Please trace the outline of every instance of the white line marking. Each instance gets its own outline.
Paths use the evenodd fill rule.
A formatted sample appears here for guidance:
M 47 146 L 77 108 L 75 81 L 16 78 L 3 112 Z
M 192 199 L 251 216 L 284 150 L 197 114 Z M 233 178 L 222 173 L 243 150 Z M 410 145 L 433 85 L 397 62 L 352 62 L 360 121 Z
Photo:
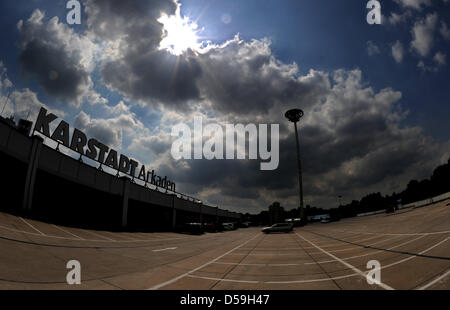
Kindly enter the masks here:
M 360 275 L 358 273 L 354 273 L 352 274 L 334 277 L 326 278 L 322 278 L 307 280 L 303 280 L 283 281 L 269 281 L 263 283 L 274 284 L 288 284 L 303 283 L 320 282 L 333 280 L 337 280 L 352 277 Z
M 218 281 L 230 282 L 247 283 L 251 283 L 255 284 L 260 282 L 259 281 L 243 280 L 239 280 L 225 279 L 219 278 L 205 277 L 193 275 L 186 275 L 189 277 L 193 278 L 197 278 L 209 280 Z
M 147 290 L 156 290 L 175 282 L 185 277 L 190 275 L 190 274 L 199 270 L 215 262 L 225 256 L 236 250 L 253 240 L 257 237 L 262 235 L 259 233 L 253 237 L 240 245 L 223 254 L 212 260 L 188 272 L 176 277 L 172 279 L 154 286 L 153 286 Z
M 24 219 L 21 217 L 19 217 L 23 222 L 36 231 L 41 235 L 44 236 L 46 235 L 39 230 L 29 223 Z
M 95 236 L 100 237 L 104 239 L 107 239 L 108 241 L 117 242 L 119 241 L 115 240 L 114 240 L 108 237 L 101 235 L 97 233 L 95 233 L 89 230 L 85 230 L 85 232 L 89 233 Z
M 329 252 L 333 253 L 340 252 L 349 251 L 361 248 L 359 247 L 355 245 L 355 246 L 351 248 L 347 248 L 335 250 L 329 250 Z M 389 241 L 395 238 L 401 237 L 403 236 L 393 236 L 393 237 L 382 240 L 372 243 L 371 243 L 366 246 L 376 245 L 374 244 L 382 243 L 388 241 Z M 323 253 L 318 251 L 319 252 L 310 252 L 310 254 L 318 254 Z M 309 247 L 312 248 L 314 247 Z
M 241 255 L 262 256 L 270 256 L 274 255 L 275 256 L 279 255 L 283 256 L 290 255 L 295 255 L 299 257 L 298 255 L 299 253 L 279 253 L 270 252 L 266 253 L 234 253 L 229 255 Z M 353 248 L 348 248 L 336 250 L 328 250 L 331 252 L 339 252 L 353 250 L 361 249 L 361 247 L 356 245 L 355 244 Z M 367 245 L 368 246 L 374 245 L 383 242 L 388 241 L 395 238 L 397 238 L 400 236 L 395 236 L 390 238 L 389 238 L 372 243 Z M 294 250 L 294 249 L 300 252 L 301 253 L 304 253 L 303 249 L 308 249 L 315 248 L 313 247 L 305 247 L 302 249 L 298 248 L 290 248 L 288 249 Z M 318 254 L 323 253 L 319 251 L 317 252 L 311 252 L 308 254 Z M 375 239 L 372 237 L 366 240 L 373 239 Z M 302 256 L 301 257 L 309 257 L 306 255 Z M 282 250 L 287 250 L 287 248 L 285 249 L 279 249 Z M 342 246 L 342 244 L 339 245 L 340 246 Z M 334 245 L 334 246 L 338 246 L 338 245 Z M 309 264 L 313 264 L 315 263 L 311 263 Z M 425 236 L 420 236 L 423 237 Z M 264 250 L 259 250 L 262 251 Z
M 448 231 L 431 232 L 423 233 L 380 233 L 370 232 L 352 231 L 345 231 L 333 230 L 336 232 L 348 232 L 358 234 L 365 234 L 384 235 L 402 235 L 406 236 L 417 235 L 426 235 L 443 234 L 450 233 L 450 230 Z
M 53 224 L 50 224 L 54 227 L 62 231 L 75 237 L 81 240 L 84 240 L 84 238 L 82 238 L 64 229 Z
M 348 260 L 356 258 L 365 257 L 365 256 L 377 254 L 383 252 L 383 250 L 379 250 L 377 251 L 371 252 L 366 254 L 355 256 L 344 258 L 341 260 Z M 403 243 L 389 248 L 386 250 L 391 250 L 398 247 L 408 244 L 424 237 L 426 236 L 424 235 L 423 235 L 416 238 Z M 336 262 L 336 260 L 327 260 L 329 261 L 324 261 L 309 263 L 304 263 L 307 264 L 320 264 Z
M 310 257 L 307 255 L 299 256 L 298 253 L 232 253 L 229 255 L 240 255 L 257 256 L 288 256 L 305 257 Z
M 280 281 L 257 281 L 257 283 L 278 284 L 291 284 L 300 283 L 319 282 L 326 281 L 335 280 L 352 277 L 357 276 L 362 274 L 359 273 L 355 273 L 347 275 L 328 278 L 324 278 L 305 280 Z M 405 262 L 418 256 L 413 256 L 398 261 L 391 264 L 385 266 L 381 266 L 380 270 L 386 268 Z M 418 254 L 422 254 L 438 246 L 448 240 L 450 237 L 449 237 L 441 241 L 427 249 Z M 251 264 L 228 263 L 214 262 L 217 264 L 226 264 L 247 265 L 253 265 Z M 208 279 L 213 280 L 220 281 L 223 279 L 217 278 L 209 278 L 203 277 L 204 279 Z M 226 281 L 233 282 L 241 282 L 246 280 L 233 280 L 229 279 Z M 417 239 L 410 240 L 409 242 L 415 241 Z M 198 276 L 194 277 L 203 278 Z M 447 272 L 445 276 L 448 276 Z M 445 277 L 443 275 L 441 279 Z M 423 235 L 419 237 L 424 237 Z M 440 280 L 435 280 L 438 281 Z
M 295 233 L 296 235 L 306 241 L 319 250 L 338 261 L 342 264 L 351 269 L 355 272 L 357 273 L 365 279 L 366 279 L 366 274 L 357 268 L 350 264 L 340 259 L 334 255 L 319 247 L 304 237 L 297 233 Z M 393 288 L 381 282 L 376 284 L 383 288 L 387 290 L 393 290 Z
M 419 288 L 416 289 L 418 290 L 424 290 L 430 287 L 435 284 L 449 275 L 450 275 L 450 268 L 448 271 L 436 278 L 430 282 L 424 285 Z
M 219 281 L 231 282 L 244 283 L 252 283 L 257 284 L 255 283 L 274 284 L 290 284 L 301 283 L 320 282 L 334 280 L 342 279 L 357 276 L 360 274 L 354 273 L 352 274 L 328 278 L 323 278 L 307 280 L 282 281 L 268 281 L 246 280 L 242 280 L 224 279 L 220 278 L 206 277 L 194 275 L 188 275 L 188 277 L 208 280 Z
M 324 245 L 316 244 L 319 246 L 324 247 L 322 248 L 329 247 L 333 247 L 342 246 L 342 241 L 336 241 L 339 242 L 338 244 L 334 243 L 329 243 Z M 379 236 L 373 236 L 371 237 L 359 240 L 352 241 L 350 240 L 345 240 L 347 241 L 356 243 L 357 242 L 361 242 L 377 238 L 381 237 Z M 315 247 L 305 247 L 302 249 L 310 249 Z
M 273 251 L 271 250 L 278 251 L 293 250 L 297 250 L 301 251 L 302 250 L 297 247 L 275 248 L 277 247 L 272 248 L 266 247 L 268 248 L 261 249 L 241 248 L 241 250 L 246 250 L 265 251 L 263 250 L 269 251 Z M 342 246 L 342 244 L 331 243 L 327 243 L 323 245 L 317 244 L 320 246 L 325 248 L 326 247 L 333 247 Z M 380 238 L 380 236 L 373 236 L 371 237 L 359 240 L 351 241 L 349 242 L 361 242 L 366 241 L 371 239 Z M 307 247 L 302 248 L 304 249 L 312 249 L 315 247 L 309 246 Z M 393 238 L 390 238 L 383 240 L 377 242 L 387 241 Z M 332 250 L 333 252 L 337 250 Z M 316 253 L 320 253 L 322 252 L 318 252 Z M 350 240 L 345 240 L 348 241 Z
M 177 247 L 170 247 L 172 248 L 167 248 L 163 249 L 151 250 L 154 252 L 160 252 L 164 251 L 173 250 L 177 249 Z
M 392 263 L 388 265 L 383 266 L 382 265 L 380 269 L 384 269 L 404 262 L 415 258 L 417 257 L 417 255 L 413 255 L 413 256 L 406 258 L 396 262 Z M 447 241 L 450 237 L 447 237 L 447 238 L 428 248 L 417 254 L 421 255 L 429 251 Z
M 314 262 L 302 263 L 297 263 L 275 264 L 251 264 L 224 262 L 215 262 L 215 264 L 232 265 L 255 266 L 291 266 L 310 265 L 326 263 L 336 262 L 336 260 L 331 260 L 327 261 Z M 376 252 L 372 252 L 362 255 L 345 258 L 342 260 L 347 260 L 355 258 L 362 257 L 378 253 L 383 251 L 374 251 Z M 424 237 L 426 236 L 419 236 L 419 237 L 401 244 L 395 246 L 388 249 L 389 250 L 409 243 Z M 394 236 L 394 237 L 379 241 L 371 244 L 371 245 L 382 242 L 383 241 L 387 241 L 398 237 L 399 236 Z M 318 254 L 323 252 L 312 252 L 309 254 Z M 354 250 L 358 248 L 356 248 L 351 248 L 351 250 Z M 334 250 L 336 251 L 330 251 L 332 252 L 336 252 L 340 250 Z M 348 250 L 350 249 L 346 249 L 344 250 Z M 313 248 L 315 247 L 310 247 Z
M 248 266 L 297 266 L 305 264 L 303 263 L 299 264 L 299 263 L 279 264 L 258 264 L 244 263 L 240 263 L 222 262 L 214 262 L 214 264 L 231 265 Z
M 145 240 L 134 241 L 128 240 L 120 240 L 114 241 L 119 243 L 140 242 L 151 242 L 168 241 L 175 240 L 188 239 L 188 237 L 183 237 L 179 238 L 175 238 L 161 239 L 149 240 L 151 239 Z M 0 225 L 0 228 L 3 229 L 15 232 L 38 236 L 42 236 L 41 232 L 40 234 L 35 233 L 11 228 Z M 59 236 L 47 235 L 42 235 L 48 238 L 53 238 L 67 240 L 74 240 L 79 241 L 79 239 L 63 237 Z M 90 239 L 85 239 L 82 241 L 99 242 L 110 242 L 109 240 L 101 239 L 102 240 Z M 82 230 L 85 232 L 95 235 L 97 235 L 87 230 Z M 102 237 L 104 236 L 99 236 Z

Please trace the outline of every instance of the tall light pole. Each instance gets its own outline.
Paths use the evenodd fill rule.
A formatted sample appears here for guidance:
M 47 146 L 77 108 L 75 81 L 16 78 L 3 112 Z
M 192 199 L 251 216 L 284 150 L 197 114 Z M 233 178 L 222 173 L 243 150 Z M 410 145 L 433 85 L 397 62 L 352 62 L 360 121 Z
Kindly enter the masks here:
M 303 117 L 304 113 L 301 109 L 293 109 L 286 112 L 285 116 L 289 121 L 294 123 L 296 139 L 297 153 L 298 165 L 299 187 L 300 210 L 300 216 L 302 224 L 306 224 L 307 220 L 306 221 L 303 201 L 303 195 L 302 174 L 301 161 L 300 152 L 299 139 L 298 135 L 297 122 L 299 122 L 301 117 Z

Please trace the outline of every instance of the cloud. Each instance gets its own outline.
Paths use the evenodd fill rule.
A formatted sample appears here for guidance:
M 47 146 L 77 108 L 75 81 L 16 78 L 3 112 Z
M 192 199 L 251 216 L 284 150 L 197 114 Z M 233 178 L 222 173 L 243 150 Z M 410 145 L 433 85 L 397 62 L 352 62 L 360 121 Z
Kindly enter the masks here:
M 437 64 L 438 66 L 442 66 L 446 64 L 446 54 L 445 54 L 441 52 L 437 52 L 433 58 L 433 59 Z
M 107 145 L 115 147 L 119 149 L 123 148 L 122 141 L 124 131 L 129 132 L 133 134 L 137 131 L 145 129 L 143 125 L 140 121 L 136 120 L 134 114 L 121 114 L 118 116 L 110 118 L 94 118 L 82 111 L 74 118 L 74 126 L 88 135 Z
M 441 67 L 446 65 L 446 54 L 442 53 L 443 52 L 438 51 L 434 56 L 432 59 L 432 64 L 431 61 L 427 64 L 425 61 L 421 60 L 418 62 L 417 67 L 421 69 L 422 71 L 427 72 L 438 72 L 440 68 Z
M 398 14 L 394 12 L 392 12 L 388 19 L 389 23 L 393 25 L 396 25 L 407 21 L 412 15 L 411 11 L 409 10 L 406 11 L 400 14 Z
M 380 53 L 380 50 L 378 46 L 372 41 L 367 41 L 367 51 L 369 56 L 373 56 Z
M 411 43 L 412 48 L 417 52 L 420 56 L 425 57 L 429 54 L 434 43 L 434 39 L 433 34 L 438 22 L 438 15 L 435 13 L 431 14 L 428 14 L 425 19 L 420 20 L 416 22 L 412 30 L 413 40 Z
M 389 88 L 377 92 L 363 82 L 361 70 L 338 70 L 330 74 L 318 73 L 326 80 L 324 93 L 314 93 L 310 104 L 298 105 L 305 110 L 305 115 L 300 124 L 300 133 L 306 200 L 325 207 L 334 207 L 335 197 L 339 194 L 351 199 L 355 199 L 372 191 L 382 191 L 386 193 L 401 189 L 409 179 L 425 176 L 441 160 L 449 144 L 441 145 L 424 135 L 421 128 L 404 126 L 402 122 L 408 114 L 399 105 L 402 94 Z M 292 129 L 281 114 L 287 107 L 281 102 L 277 102 L 270 114 L 265 116 L 264 112 L 244 114 L 245 123 L 278 122 L 282 123 L 280 135 L 280 165 L 277 170 L 267 172 L 259 171 L 259 161 L 243 161 L 173 160 L 169 154 L 170 144 L 165 130 L 155 134 L 159 138 L 148 138 L 140 140 L 138 144 L 150 152 L 154 144 L 160 157 L 151 165 L 166 175 L 176 176 L 179 186 L 193 195 L 202 195 L 202 199 L 213 204 L 241 206 L 240 211 L 244 211 L 251 206 L 255 208 L 266 207 L 271 201 L 278 200 L 290 207 L 296 206 L 297 192 L 297 171 L 292 168 L 296 161 L 295 139 Z M 235 119 L 237 112 L 228 111 L 225 115 L 210 117 L 204 113 L 205 120 L 224 124 Z M 312 82 L 323 87 L 324 81 L 317 79 Z M 176 119 L 190 120 L 192 115 L 185 115 Z M 301 81 L 306 76 L 298 76 Z M 164 124 L 170 127 L 170 123 Z
M 163 116 L 153 132 L 135 131 L 133 142 L 126 148 L 143 162 L 176 180 L 179 188 L 187 193 L 199 196 L 206 202 L 244 211 L 261 208 L 277 199 L 291 208 L 297 205 L 297 171 L 291 167 L 297 162 L 292 126 L 284 119 L 283 112 L 292 107 L 301 107 L 306 112 L 300 126 L 306 200 L 322 206 L 333 206 L 337 193 L 349 198 L 357 198 L 372 191 L 390 191 L 401 188 L 410 178 L 424 176 L 438 163 L 446 149 L 424 135 L 420 128 L 404 126 L 403 121 L 408 113 L 400 107 L 401 93 L 390 88 L 376 91 L 364 82 L 361 70 L 340 70 L 329 72 L 312 70 L 302 75 L 296 63 L 285 63 L 276 58 L 271 49 L 271 42 L 266 39 L 245 41 L 238 36 L 220 45 L 211 45 L 201 53 L 187 52 L 177 57 L 159 49 L 159 44 L 164 34 L 163 27 L 157 20 L 162 14 L 175 14 L 177 6 L 170 1 L 139 2 L 132 8 L 122 8 L 122 2 L 85 1 L 90 35 L 107 42 L 107 53 L 102 57 L 100 69 L 103 82 L 112 90 L 116 90 L 127 99 L 158 109 Z M 170 154 L 171 142 L 170 127 L 180 122 L 191 123 L 197 114 L 203 115 L 205 121 L 222 124 L 233 123 L 280 123 L 280 167 L 274 171 L 259 171 L 259 161 L 236 160 L 232 161 L 185 160 L 175 161 Z M 106 142 L 120 143 L 121 135 L 112 124 L 118 116 L 108 119 L 96 119 L 80 113 L 77 120 L 91 131 L 92 135 L 103 135 Z M 415 24 L 413 46 L 419 53 L 428 54 L 432 43 L 428 36 L 436 28 L 437 14 Z M 404 59 L 403 45 L 398 41 L 392 46 L 392 54 L 397 63 Z M 117 115 L 130 113 L 123 101 L 115 107 Z M 427 1 L 415 4 L 404 1 L 405 7 L 418 8 L 425 5 Z M 373 42 L 367 44 L 372 54 L 379 52 L 379 48 Z
M 162 32 L 162 25 L 156 21 L 162 14 L 173 15 L 178 7 L 178 3 L 173 0 L 132 0 L 128 1 L 116 0 L 84 0 L 84 5 L 87 16 L 87 24 L 90 34 L 96 38 L 102 40 L 115 40 L 123 38 L 131 42 L 138 40 L 146 41 L 151 45 L 158 46 Z M 145 31 L 146 36 L 140 37 Z
M 148 1 L 133 1 L 131 6 L 129 2 L 119 1 L 96 1 L 86 0 L 85 5 L 88 16 L 87 24 L 89 36 L 103 41 L 107 47 L 100 68 L 103 83 L 111 89 L 132 100 L 147 105 L 165 104 L 180 108 L 187 108 L 185 102 L 189 100 L 200 100 L 196 80 L 202 72 L 195 58 L 186 53 L 177 57 L 164 50 L 160 50 L 159 46 L 164 34 L 163 25 L 158 20 L 162 14 L 171 15 L 175 14 L 179 4 L 173 1 L 166 0 Z
M 450 40 L 450 30 L 445 22 L 441 22 L 440 32 L 442 36 L 445 40 Z
M 423 7 L 431 5 L 431 0 L 395 0 L 398 4 L 405 8 L 411 8 L 417 10 L 421 10 Z
M 401 63 L 403 61 L 404 55 L 404 51 L 403 44 L 399 41 L 397 40 L 392 46 L 392 55 L 395 60 L 397 63 Z
M 310 105 L 312 100 L 317 97 L 317 94 L 323 92 L 328 86 L 328 81 L 326 75 L 312 69 L 307 75 L 298 77 L 298 64 L 286 64 L 281 62 L 274 57 L 270 48 L 270 41 L 265 39 L 246 42 L 237 37 L 223 45 L 211 49 L 206 53 L 199 56 L 199 64 L 203 70 L 203 74 L 198 84 L 201 90 L 202 96 L 206 99 L 213 109 L 219 112 L 241 114 L 256 112 L 262 113 L 269 112 L 272 107 L 281 103 L 286 106 L 298 104 L 303 105 Z
M 36 93 L 27 88 L 20 90 L 15 89 L 14 84 L 8 79 L 7 70 L 2 61 L 0 61 L 0 101 L 2 104 L 1 109 L 3 118 L 13 116 L 16 121 L 22 119 L 35 120 L 41 107 L 45 107 L 49 111 L 57 115 L 66 116 L 63 111 L 50 107 L 40 101 Z
M 33 13 L 27 21 L 20 20 L 18 24 L 18 29 L 20 33 L 20 50 L 19 60 L 25 73 L 36 77 L 41 85 L 47 93 L 58 98 L 66 100 L 70 103 L 77 105 L 81 104 L 83 97 L 91 94 L 92 82 L 90 74 L 95 66 L 95 54 L 98 50 L 97 46 L 90 40 L 86 37 L 76 33 L 64 23 L 60 23 L 57 17 L 51 18 L 48 22 L 44 22 L 45 14 L 37 9 Z

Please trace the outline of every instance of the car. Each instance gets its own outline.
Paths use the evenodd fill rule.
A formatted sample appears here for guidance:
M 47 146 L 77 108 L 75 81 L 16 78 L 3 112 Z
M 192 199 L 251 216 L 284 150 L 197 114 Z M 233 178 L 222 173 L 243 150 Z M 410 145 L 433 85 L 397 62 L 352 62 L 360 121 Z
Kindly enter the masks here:
M 203 227 L 206 232 L 213 233 L 217 232 L 218 230 L 215 224 L 211 223 L 205 223 L 203 226 Z
M 222 225 L 224 229 L 224 230 L 228 231 L 231 231 L 235 229 L 234 224 L 232 223 L 222 223 Z
M 321 220 L 321 223 L 326 224 L 326 223 L 330 223 L 332 221 L 328 218 L 325 218 Z
M 249 228 L 251 224 L 251 222 L 244 222 L 240 223 L 240 228 Z
M 293 224 L 291 223 L 277 223 L 273 225 L 272 226 L 263 228 L 262 231 L 264 233 L 269 234 L 267 233 L 277 232 L 281 232 L 288 233 L 293 231 Z

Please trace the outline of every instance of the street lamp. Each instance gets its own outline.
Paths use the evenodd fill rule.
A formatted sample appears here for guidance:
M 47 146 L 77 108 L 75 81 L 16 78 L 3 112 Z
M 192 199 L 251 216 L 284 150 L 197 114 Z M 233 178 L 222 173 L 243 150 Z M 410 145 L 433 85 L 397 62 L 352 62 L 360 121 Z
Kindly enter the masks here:
M 289 121 L 294 123 L 295 129 L 296 140 L 297 152 L 298 166 L 299 184 L 299 188 L 300 210 L 300 214 L 301 220 L 303 224 L 306 224 L 307 220 L 306 222 L 303 200 L 303 195 L 302 174 L 301 163 L 300 152 L 298 132 L 297 126 L 297 122 L 299 122 L 301 117 L 303 117 L 304 113 L 301 109 L 291 109 L 285 113 L 285 116 Z

